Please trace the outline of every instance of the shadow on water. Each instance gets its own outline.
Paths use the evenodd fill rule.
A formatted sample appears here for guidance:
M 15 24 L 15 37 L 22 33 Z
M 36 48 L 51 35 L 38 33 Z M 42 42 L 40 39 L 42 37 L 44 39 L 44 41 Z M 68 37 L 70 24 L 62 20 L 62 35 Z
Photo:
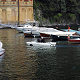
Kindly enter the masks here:
M 67 42 L 57 42 L 57 45 L 54 47 L 46 47 L 48 48 L 38 47 L 28 46 L 26 45 L 26 41 L 32 41 L 36 39 L 32 38 L 24 38 L 24 36 L 23 34 L 19 34 L 15 29 L 0 29 L 0 40 L 1 40 L 3 44 L 3 48 L 5 49 L 5 53 L 1 59 L 0 62 L 0 80 L 80 80 L 80 45 L 78 44 L 70 44 Z
M 45 80 L 43 79 L 48 80 L 79 80 L 80 78 L 80 67 L 79 69 L 80 65 L 80 44 L 71 44 L 67 42 L 58 42 L 56 46 L 54 47 L 42 49 L 40 48 L 36 48 L 39 49 L 35 52 L 37 52 L 38 60 L 37 58 L 38 65 L 36 74 L 36 78 L 33 79 L 36 80 Z M 33 48 L 32 46 L 32 48 L 30 47 L 32 50 Z

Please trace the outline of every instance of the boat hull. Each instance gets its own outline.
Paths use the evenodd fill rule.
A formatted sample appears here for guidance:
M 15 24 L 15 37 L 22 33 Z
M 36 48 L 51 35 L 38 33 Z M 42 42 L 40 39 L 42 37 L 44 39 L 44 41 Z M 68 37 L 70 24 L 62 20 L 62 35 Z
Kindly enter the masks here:
M 24 33 L 24 36 L 27 37 L 35 37 L 30 33 Z
M 77 39 L 69 39 L 67 40 L 71 43 L 80 43 L 80 38 L 75 38 Z
M 40 32 L 40 36 L 43 37 L 48 37 L 49 39 L 50 35 L 49 34 L 41 33 Z

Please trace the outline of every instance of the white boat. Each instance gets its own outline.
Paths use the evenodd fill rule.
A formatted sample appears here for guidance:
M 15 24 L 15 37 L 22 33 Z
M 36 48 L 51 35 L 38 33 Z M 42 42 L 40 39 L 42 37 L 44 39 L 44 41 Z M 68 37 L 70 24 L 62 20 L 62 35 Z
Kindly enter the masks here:
M 27 23 L 21 26 L 16 28 L 19 32 L 22 32 L 28 30 L 26 31 L 31 31 L 34 26 L 35 28 L 38 27 L 38 22 L 36 21 L 27 21 Z
M 50 37 L 54 40 L 52 41 L 64 41 L 68 40 L 68 36 L 72 36 L 76 34 L 76 32 L 68 32 L 58 31 L 56 32 L 40 32 L 41 37 Z
M 31 41 L 33 42 L 27 42 L 25 43 L 29 46 L 42 46 L 42 47 L 46 46 L 44 47 L 49 46 L 55 46 L 56 44 L 56 42 L 45 42 L 47 43 L 43 42 L 45 43 L 41 42 L 35 42 Z
M 32 29 L 32 26 L 30 24 L 26 24 L 26 25 L 18 27 L 16 27 L 16 30 L 20 31 L 18 32 L 23 32 L 24 29 Z
M 40 27 L 31 27 L 29 28 L 28 26 L 27 28 L 23 30 L 24 36 L 26 36 L 27 38 L 28 34 L 30 35 L 30 33 L 27 32 L 31 31 L 31 34 L 31 35 L 40 36 L 40 33 L 48 32 L 47 33 L 53 32 L 57 32 L 57 30 L 53 28 Z
M 69 36 L 76 35 L 76 32 L 75 31 L 71 32 L 69 32 L 70 28 L 69 26 L 68 31 L 68 32 L 61 31 L 56 29 L 55 28 L 53 32 L 50 31 L 48 32 L 43 31 L 45 32 L 40 32 L 40 34 L 42 37 L 49 36 L 59 36 L 57 37 L 64 36 L 62 37 Z
M 79 43 L 80 45 L 80 36 L 76 37 L 69 38 L 71 37 L 68 38 L 68 42 L 73 43 Z
M 3 55 L 3 54 L 5 51 L 6 50 L 2 48 L 3 45 L 1 41 L 0 42 L 0 56 Z

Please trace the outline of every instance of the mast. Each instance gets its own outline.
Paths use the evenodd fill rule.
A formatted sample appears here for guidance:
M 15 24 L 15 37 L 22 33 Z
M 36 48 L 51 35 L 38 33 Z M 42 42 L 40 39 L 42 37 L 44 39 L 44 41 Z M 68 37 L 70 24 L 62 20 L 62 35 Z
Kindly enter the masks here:
M 20 14 L 19 11 L 19 0 L 18 1 L 18 26 L 19 24 L 20 19 L 19 21 Z

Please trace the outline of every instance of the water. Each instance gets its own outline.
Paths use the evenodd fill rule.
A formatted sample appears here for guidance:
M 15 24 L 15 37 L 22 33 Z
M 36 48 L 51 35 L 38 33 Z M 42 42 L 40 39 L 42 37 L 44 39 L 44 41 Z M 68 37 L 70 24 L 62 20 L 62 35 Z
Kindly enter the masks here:
M 5 52 L 3 56 L 0 56 L 0 80 L 80 80 L 80 44 L 70 44 L 67 42 L 57 42 L 57 45 L 54 47 L 38 47 L 28 46 L 26 45 L 26 41 L 31 41 L 36 39 L 32 38 L 24 38 L 24 35 L 19 33 L 14 29 L 0 29 L 0 40 L 1 40 L 3 44 L 3 48 L 5 49 Z

